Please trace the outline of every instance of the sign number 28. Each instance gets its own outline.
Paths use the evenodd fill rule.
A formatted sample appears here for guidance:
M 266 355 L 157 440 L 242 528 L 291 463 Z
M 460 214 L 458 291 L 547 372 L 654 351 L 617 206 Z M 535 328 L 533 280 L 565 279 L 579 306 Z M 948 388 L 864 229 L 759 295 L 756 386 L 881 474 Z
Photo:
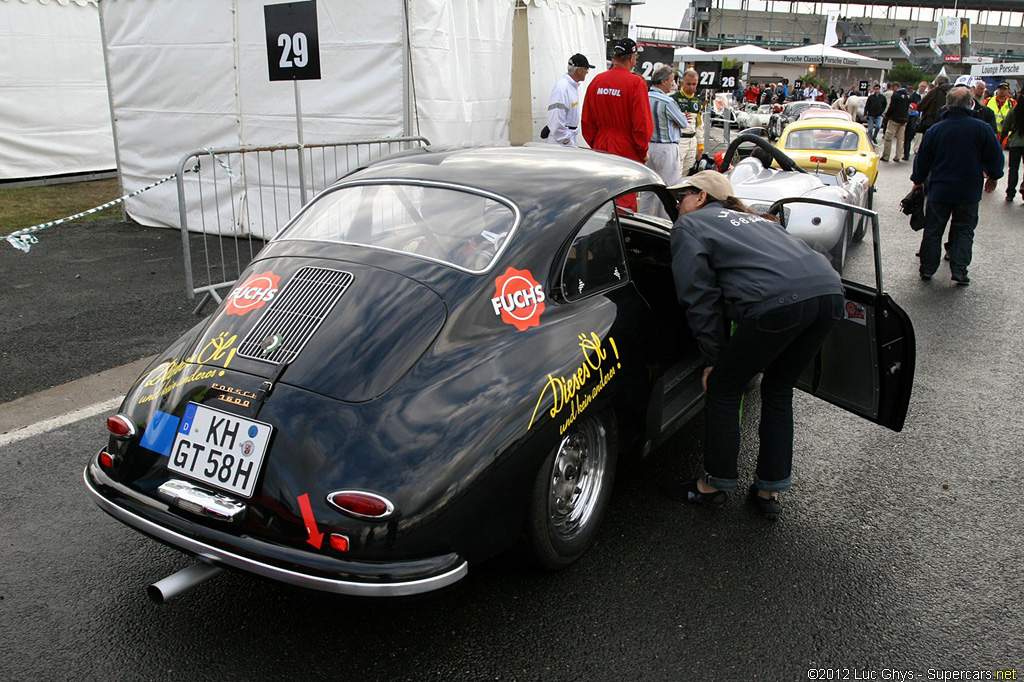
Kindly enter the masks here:
M 306 35 L 301 32 L 297 32 L 292 35 L 284 34 L 279 35 L 277 41 L 278 47 L 282 48 L 279 65 L 282 68 L 289 68 L 293 66 L 301 68 L 306 66 L 309 61 L 308 43 Z

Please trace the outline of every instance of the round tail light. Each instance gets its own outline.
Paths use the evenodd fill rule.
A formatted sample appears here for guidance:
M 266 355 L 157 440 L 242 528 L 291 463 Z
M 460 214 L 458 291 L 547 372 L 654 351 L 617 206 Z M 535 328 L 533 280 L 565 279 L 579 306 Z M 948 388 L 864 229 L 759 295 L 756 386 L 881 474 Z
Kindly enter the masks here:
M 394 506 L 392 502 L 383 496 L 365 491 L 344 490 L 330 493 L 327 497 L 327 501 L 336 508 L 345 513 L 358 518 L 380 520 L 387 518 L 394 512 Z

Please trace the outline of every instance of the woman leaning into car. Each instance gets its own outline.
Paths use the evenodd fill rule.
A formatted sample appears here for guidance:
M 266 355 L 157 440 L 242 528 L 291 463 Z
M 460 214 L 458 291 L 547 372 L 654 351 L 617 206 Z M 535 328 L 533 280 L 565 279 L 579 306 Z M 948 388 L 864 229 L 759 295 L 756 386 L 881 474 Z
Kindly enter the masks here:
M 735 197 L 731 182 L 717 171 L 702 171 L 669 188 L 678 194 L 679 216 L 671 232 L 672 266 L 678 300 L 686 309 L 687 320 L 698 341 L 707 366 L 704 371 L 706 446 L 702 470 L 696 479 L 667 486 L 665 491 L 675 499 L 711 506 L 721 506 L 738 483 L 737 465 L 740 442 L 739 416 L 742 393 L 757 374 L 762 372 L 758 462 L 750 495 L 760 515 L 774 519 L 782 512 L 779 494 L 790 488 L 793 444 L 792 396 L 795 383 L 845 312 L 842 282 L 824 255 L 815 252 L 801 240 L 790 235 L 770 217 L 754 213 Z M 730 320 L 736 323 L 732 336 L 727 335 Z

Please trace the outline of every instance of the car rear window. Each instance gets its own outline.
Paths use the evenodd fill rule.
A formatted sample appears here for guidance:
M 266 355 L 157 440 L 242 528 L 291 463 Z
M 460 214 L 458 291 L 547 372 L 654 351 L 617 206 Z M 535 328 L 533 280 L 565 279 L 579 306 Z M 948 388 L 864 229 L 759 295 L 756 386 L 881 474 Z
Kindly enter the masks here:
M 286 240 L 311 240 L 351 244 L 389 251 L 405 253 L 472 272 L 482 272 L 488 269 L 507 242 L 517 222 L 517 211 L 496 197 L 456 188 L 418 184 L 374 183 L 341 187 L 321 195 L 279 239 Z
M 821 128 L 819 129 L 803 129 L 790 131 L 785 142 L 785 149 L 800 150 L 823 150 L 854 151 L 858 149 L 859 143 L 859 135 L 855 132 L 831 128 Z

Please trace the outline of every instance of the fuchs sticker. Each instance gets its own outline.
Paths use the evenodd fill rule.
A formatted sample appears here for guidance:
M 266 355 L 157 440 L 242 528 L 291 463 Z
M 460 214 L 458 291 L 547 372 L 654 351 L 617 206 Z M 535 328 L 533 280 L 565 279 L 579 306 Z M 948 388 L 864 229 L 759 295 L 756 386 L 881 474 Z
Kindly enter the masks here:
M 496 291 L 491 301 L 494 314 L 501 317 L 502 321 L 515 327 L 520 331 L 539 325 L 540 316 L 544 312 L 546 296 L 542 286 L 535 280 L 530 271 L 511 268 L 495 280 Z
M 866 311 L 865 307 L 853 301 L 847 300 L 845 306 L 845 318 L 855 323 L 866 326 L 867 322 L 866 317 Z
M 271 271 L 267 271 L 249 277 L 244 283 L 233 290 L 228 296 L 225 311 L 227 315 L 245 315 L 252 311 L 260 308 L 273 299 L 279 289 L 280 276 L 275 274 Z

